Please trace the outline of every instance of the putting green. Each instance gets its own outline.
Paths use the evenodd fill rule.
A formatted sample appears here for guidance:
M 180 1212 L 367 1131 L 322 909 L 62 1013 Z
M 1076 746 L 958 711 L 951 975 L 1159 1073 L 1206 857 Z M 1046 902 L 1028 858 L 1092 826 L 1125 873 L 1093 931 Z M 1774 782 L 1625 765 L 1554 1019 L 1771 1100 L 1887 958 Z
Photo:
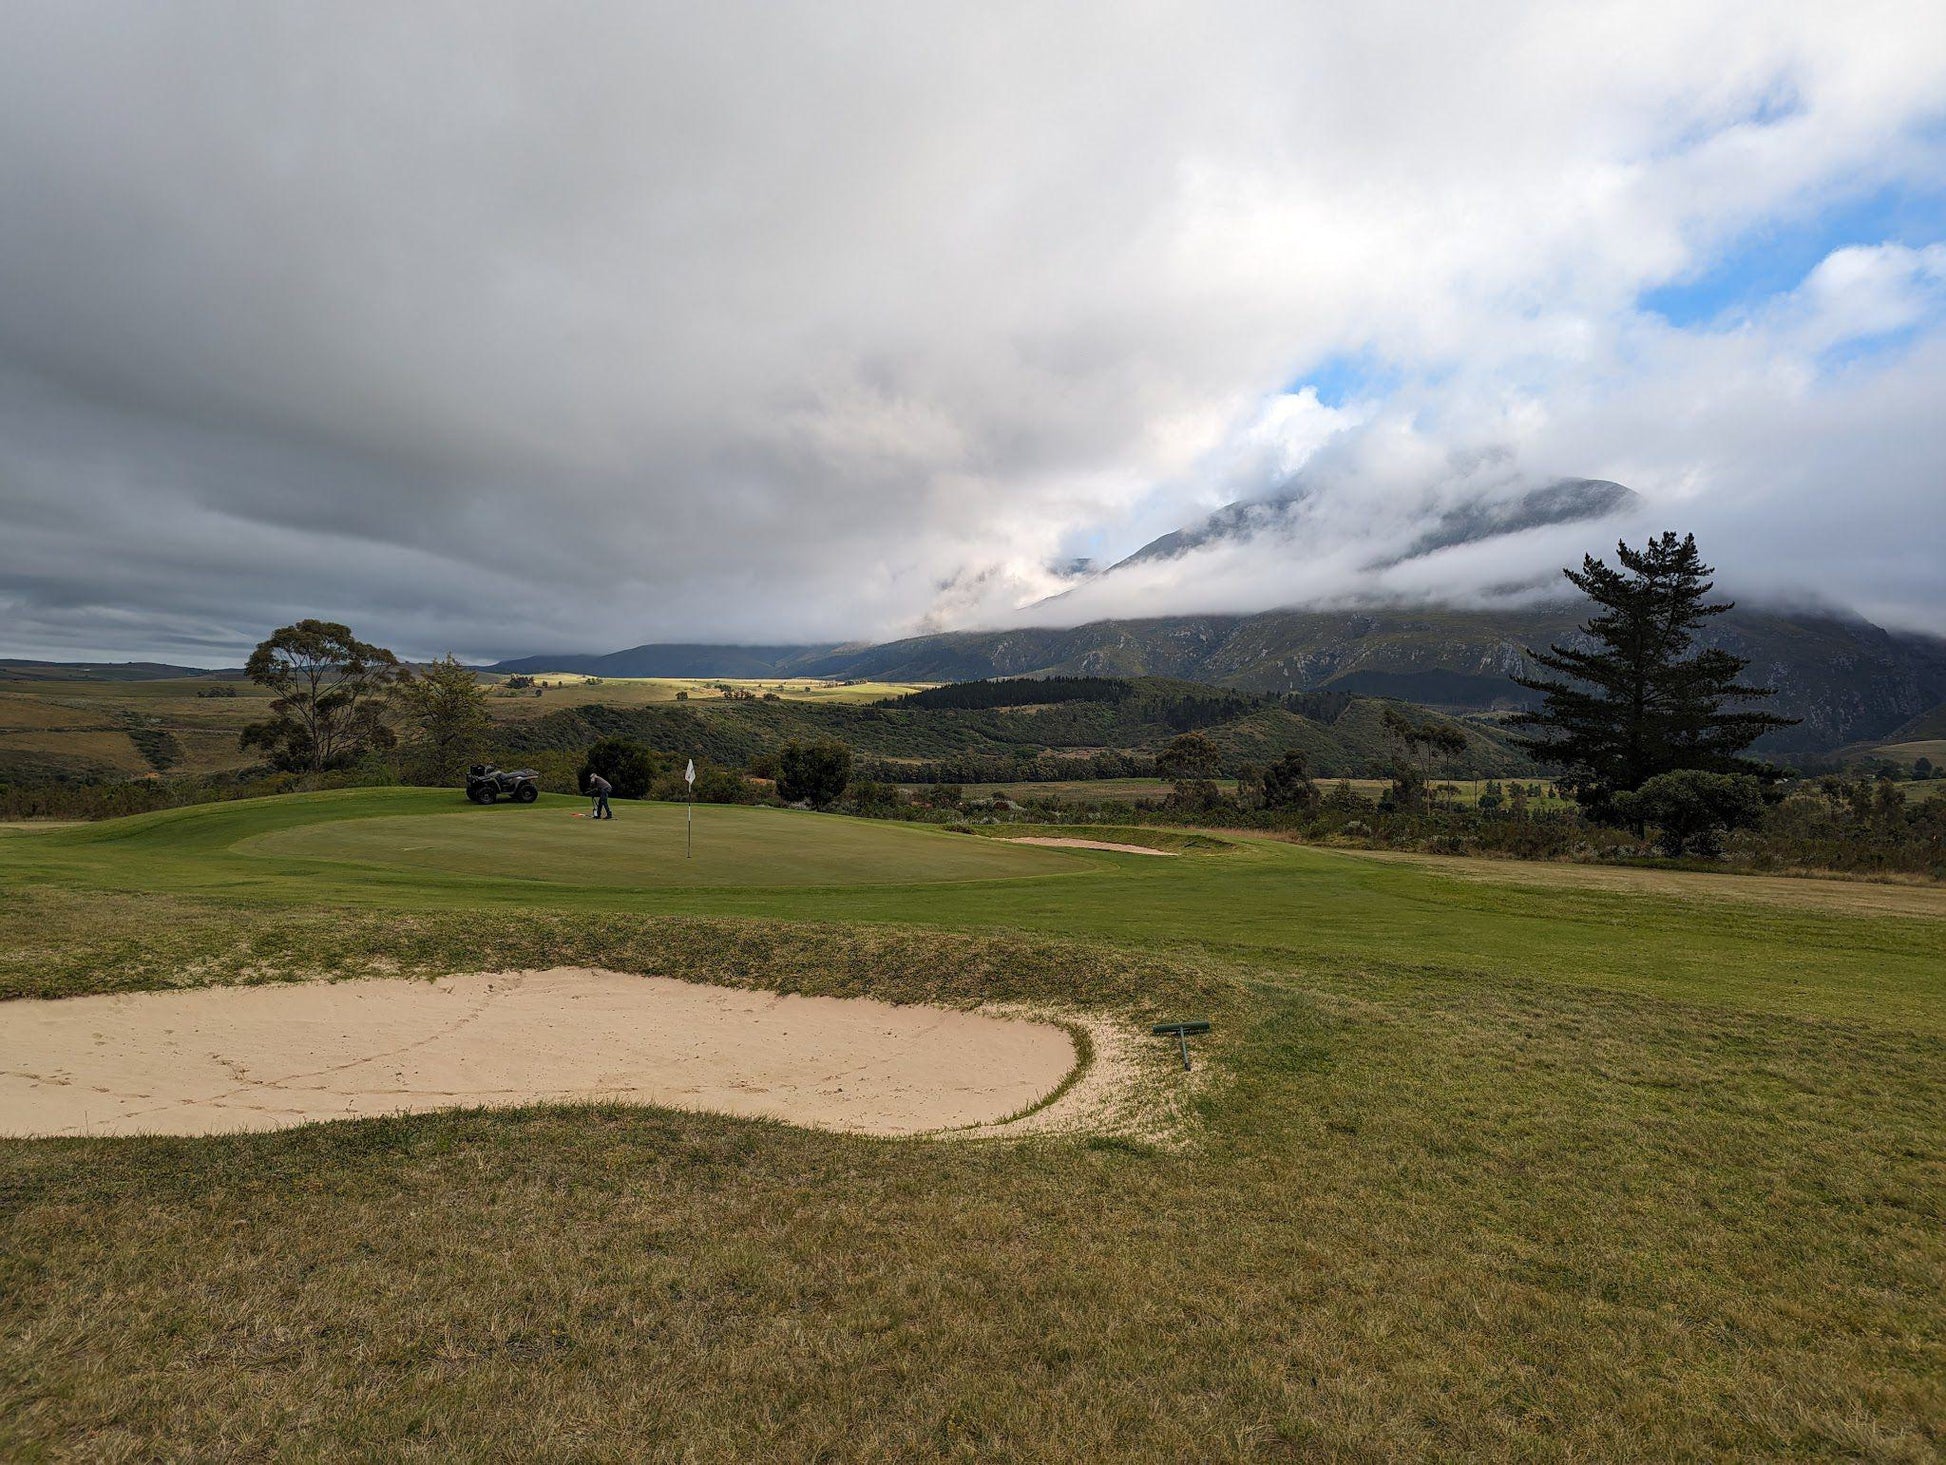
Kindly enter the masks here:
M 1090 868 L 1074 856 L 919 827 L 786 810 L 707 805 L 696 808 L 693 855 L 685 858 L 683 806 L 651 803 L 623 804 L 615 819 L 598 823 L 578 816 L 587 806 L 577 801 L 543 799 L 538 804 L 310 823 L 257 835 L 235 845 L 239 853 L 266 857 L 328 860 L 554 883 L 652 888 L 886 885 L 1039 877 Z

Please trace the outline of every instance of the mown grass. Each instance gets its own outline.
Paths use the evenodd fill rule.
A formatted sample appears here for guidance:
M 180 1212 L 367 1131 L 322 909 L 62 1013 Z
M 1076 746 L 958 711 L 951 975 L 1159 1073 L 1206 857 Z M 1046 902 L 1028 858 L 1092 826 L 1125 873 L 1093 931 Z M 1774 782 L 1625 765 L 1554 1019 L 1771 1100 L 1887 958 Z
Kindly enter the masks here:
M 1945 1448 L 1946 1018 L 1937 922 L 1610 891 L 1520 887 L 1249 841 L 1208 860 L 1099 859 L 1055 881 L 648 893 L 262 861 L 232 850 L 245 831 L 319 815 L 293 800 L 216 829 L 194 818 L 8 840 L 0 850 L 0 990 L 15 994 L 578 961 L 804 990 L 956 1003 L 1011 997 L 1120 1014 L 1214 1016 L 1186 1144 L 1056 1138 L 1002 1144 L 867 1140 L 699 1115 L 603 1107 L 431 1115 L 209 1139 L 0 1143 L 0 1455 L 99 1458 L 752 1459 L 1936 1459 Z M 327 817 L 399 813 L 383 798 L 326 803 Z
M 240 848 L 252 855 L 394 866 L 520 880 L 657 889 L 694 886 L 771 886 L 924 882 L 1056 875 L 1086 868 L 1067 855 L 1030 848 L 1006 848 L 948 837 L 919 824 L 881 828 L 862 820 L 807 819 L 794 810 L 705 804 L 693 810 L 674 803 L 625 803 L 613 820 L 587 820 L 588 800 L 549 795 L 528 806 L 476 808 L 448 794 L 438 802 L 439 818 L 422 813 L 308 823 L 255 836 Z

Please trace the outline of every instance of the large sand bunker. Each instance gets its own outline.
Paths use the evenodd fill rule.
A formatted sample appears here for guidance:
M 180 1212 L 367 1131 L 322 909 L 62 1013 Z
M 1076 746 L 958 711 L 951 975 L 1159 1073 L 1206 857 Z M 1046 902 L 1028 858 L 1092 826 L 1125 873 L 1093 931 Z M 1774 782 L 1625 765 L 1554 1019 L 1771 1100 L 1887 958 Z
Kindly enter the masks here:
M 994 1123 L 1033 1105 L 1060 1084 L 1077 1061 L 1072 1038 L 1052 1024 L 868 1000 L 791 996 L 575 968 L 440 979 L 310 983 L 0 1003 L 0 1132 L 9 1135 L 207 1134 L 448 1107 L 604 1099 L 707 1110 L 859 1132 L 901 1134 Z

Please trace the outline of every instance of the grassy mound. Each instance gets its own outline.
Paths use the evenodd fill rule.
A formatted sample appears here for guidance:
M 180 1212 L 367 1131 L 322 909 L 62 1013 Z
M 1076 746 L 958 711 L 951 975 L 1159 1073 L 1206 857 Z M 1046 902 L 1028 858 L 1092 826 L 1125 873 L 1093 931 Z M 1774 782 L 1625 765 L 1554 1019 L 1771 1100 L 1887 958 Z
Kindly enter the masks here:
M 17 891 L 9 906 L 33 937 L 0 947 L 0 1000 L 265 982 L 512 970 L 574 965 L 790 993 L 969 1008 L 984 1002 L 1029 1002 L 1127 1013 L 1134 1022 L 1165 1009 L 1235 1005 L 1241 991 L 1234 979 L 1197 967 L 1097 945 L 1008 934 L 972 935 L 897 928 L 602 913 L 431 910 L 411 913 L 357 908 L 280 911 L 183 898 L 111 897 L 47 889 Z

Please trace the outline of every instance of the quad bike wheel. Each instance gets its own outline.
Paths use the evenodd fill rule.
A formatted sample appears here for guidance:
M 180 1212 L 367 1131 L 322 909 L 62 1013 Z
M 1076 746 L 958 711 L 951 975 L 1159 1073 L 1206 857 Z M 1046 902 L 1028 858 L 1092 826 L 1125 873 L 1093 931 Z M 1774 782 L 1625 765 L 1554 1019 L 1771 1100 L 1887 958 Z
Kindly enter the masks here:
M 491 805 L 496 802 L 498 795 L 497 790 L 492 784 L 483 784 L 477 788 L 473 795 L 476 801 L 483 805 Z
M 523 804 L 530 804 L 538 798 L 538 789 L 533 783 L 522 783 L 515 791 L 513 796 L 516 801 Z

